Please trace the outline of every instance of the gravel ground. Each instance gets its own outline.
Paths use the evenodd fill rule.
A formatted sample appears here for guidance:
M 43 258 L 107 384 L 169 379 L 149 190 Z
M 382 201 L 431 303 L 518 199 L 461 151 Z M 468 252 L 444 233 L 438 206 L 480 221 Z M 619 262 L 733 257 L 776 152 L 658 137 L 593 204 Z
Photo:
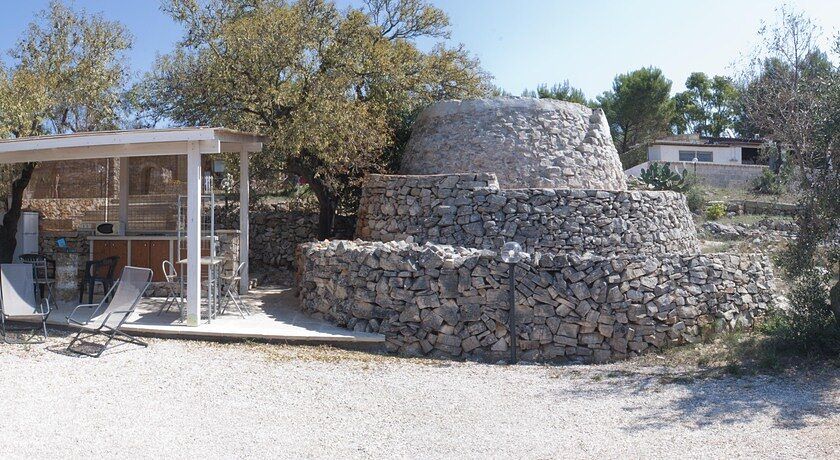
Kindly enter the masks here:
M 217 458 L 252 457 L 528 457 L 684 457 L 693 458 L 754 457 L 815 458 L 836 456 L 840 446 L 840 371 L 836 369 L 790 375 L 695 379 L 663 368 L 630 362 L 597 366 L 494 365 L 405 359 L 319 347 L 254 344 L 218 344 L 194 341 L 152 340 L 148 349 L 125 345 L 99 359 L 71 357 L 62 352 L 66 337 L 33 346 L 0 345 L 0 392 L 5 400 L 0 408 L 0 455 L 4 458 L 70 458 L 108 455 L 132 458 L 190 457 Z

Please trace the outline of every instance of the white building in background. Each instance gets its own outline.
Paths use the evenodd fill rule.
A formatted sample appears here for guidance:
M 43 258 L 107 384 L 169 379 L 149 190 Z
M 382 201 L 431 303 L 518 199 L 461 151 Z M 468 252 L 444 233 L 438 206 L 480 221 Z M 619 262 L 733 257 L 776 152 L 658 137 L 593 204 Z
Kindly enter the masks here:
M 749 139 L 701 136 L 697 134 L 688 134 L 668 137 L 654 142 L 648 147 L 648 161 L 624 171 L 627 176 L 639 176 L 642 169 L 646 169 L 654 162 L 665 163 L 678 171 L 687 170 L 694 173 L 703 182 L 711 186 L 727 188 L 750 188 L 753 180 L 762 174 L 763 170 L 767 168 L 767 159 L 761 155 L 764 139 Z
M 697 134 L 689 134 L 668 137 L 654 142 L 648 148 L 648 162 L 693 162 L 695 158 L 700 162 L 723 164 L 742 164 L 747 165 L 766 164 L 766 159 L 761 158 L 761 149 L 764 143 L 763 139 L 750 139 L 701 136 Z

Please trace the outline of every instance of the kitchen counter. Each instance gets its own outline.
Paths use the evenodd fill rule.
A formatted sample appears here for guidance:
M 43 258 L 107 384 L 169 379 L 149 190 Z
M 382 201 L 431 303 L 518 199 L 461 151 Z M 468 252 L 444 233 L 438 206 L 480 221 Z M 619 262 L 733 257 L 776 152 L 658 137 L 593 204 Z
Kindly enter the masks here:
M 115 273 L 119 274 L 125 265 L 153 269 L 153 281 L 158 282 L 165 280 L 161 266 L 164 261 L 174 262 L 186 257 L 186 249 L 185 236 L 181 236 L 180 244 L 177 234 L 164 234 L 164 232 L 149 232 L 149 234 L 109 235 L 95 235 L 87 237 L 90 243 L 89 260 L 98 260 L 116 256 L 118 260 Z M 215 238 L 218 256 L 234 261 L 238 260 L 240 256 L 238 249 L 238 230 L 225 230 L 216 232 Z M 201 237 L 203 242 L 201 250 L 202 255 L 209 255 L 210 247 L 210 236 L 206 235 Z M 235 266 L 235 262 L 228 264 Z

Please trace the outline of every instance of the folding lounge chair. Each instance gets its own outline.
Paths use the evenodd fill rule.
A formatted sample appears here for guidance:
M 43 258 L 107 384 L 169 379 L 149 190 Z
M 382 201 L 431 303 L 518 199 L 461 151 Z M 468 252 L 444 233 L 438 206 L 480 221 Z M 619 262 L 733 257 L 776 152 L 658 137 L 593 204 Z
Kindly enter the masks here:
M 123 270 L 120 278 L 98 304 L 83 304 L 76 307 L 67 317 L 68 325 L 77 326 L 79 330 L 66 349 L 72 352 L 94 357 L 99 357 L 107 348 L 113 339 L 146 347 L 146 343 L 122 331 L 121 327 L 134 311 L 138 302 L 151 283 L 152 275 L 152 269 L 126 266 Z M 72 349 L 75 344 L 85 339 L 100 335 L 108 338 L 97 353 L 90 353 L 81 349 Z M 95 308 L 87 320 L 82 321 L 76 318 L 77 311 L 81 308 L 89 308 Z M 110 297 L 110 302 L 106 303 Z
M 31 341 L 39 329 L 43 329 L 44 341 L 48 336 L 46 326 L 46 321 L 50 311 L 48 299 L 43 299 L 40 303 L 36 301 L 34 272 L 32 264 L 24 263 L 20 264 L 0 264 L 0 327 L 2 331 L 4 342 L 9 343 L 44 343 Z M 40 327 L 11 329 L 6 325 L 6 321 L 23 321 L 30 322 L 34 321 L 42 323 Z M 25 341 L 9 341 L 8 336 L 8 331 L 31 331 L 32 335 Z

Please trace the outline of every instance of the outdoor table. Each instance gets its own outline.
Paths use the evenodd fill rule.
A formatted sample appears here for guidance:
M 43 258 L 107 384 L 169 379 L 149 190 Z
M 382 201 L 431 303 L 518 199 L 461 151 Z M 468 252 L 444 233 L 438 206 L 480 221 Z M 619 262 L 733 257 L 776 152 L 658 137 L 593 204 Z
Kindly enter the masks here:
M 219 266 L 226 261 L 224 258 L 217 257 L 213 258 L 208 256 L 204 256 L 199 259 L 199 265 L 208 267 L 207 274 L 207 288 L 208 310 L 208 324 L 212 319 L 217 311 L 219 300 L 218 286 L 219 276 Z M 187 257 L 176 262 L 183 267 L 190 261 Z M 183 288 L 181 291 L 183 296 Z M 182 275 L 184 271 L 182 268 Z

